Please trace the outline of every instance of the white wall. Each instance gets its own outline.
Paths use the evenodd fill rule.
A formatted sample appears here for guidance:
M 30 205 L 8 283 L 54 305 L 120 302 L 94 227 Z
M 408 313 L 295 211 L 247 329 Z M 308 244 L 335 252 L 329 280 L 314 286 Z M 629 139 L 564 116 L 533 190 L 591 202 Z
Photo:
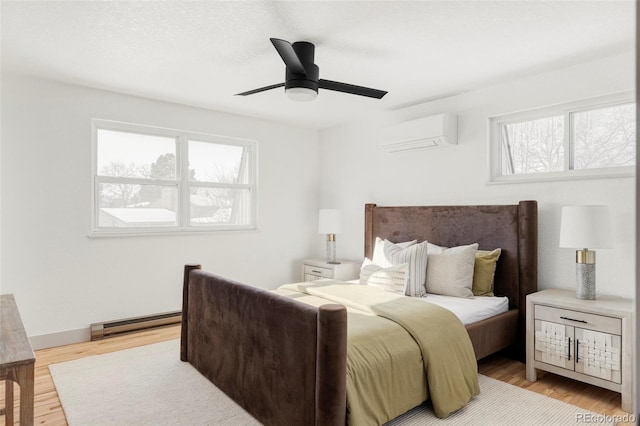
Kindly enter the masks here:
M 514 203 L 525 198 L 539 200 L 540 255 L 539 288 L 574 287 L 574 250 L 557 248 L 560 208 L 564 204 L 607 203 L 613 208 L 615 249 L 598 251 L 598 291 L 632 298 L 635 259 L 634 236 L 634 178 L 623 178 L 495 185 L 487 185 L 487 120 L 489 116 L 634 89 L 634 56 L 630 53 L 583 65 L 539 75 L 408 108 L 355 124 L 318 132 L 255 119 L 18 76 L 2 75 L 2 154 L 0 158 L 2 253 L 0 268 L 3 293 L 15 293 L 29 336 L 59 335 L 50 343 L 65 343 L 64 339 L 86 337 L 92 322 L 180 309 L 183 263 L 200 262 L 206 269 L 268 289 L 299 278 L 299 260 L 311 254 L 324 255 L 324 241 L 317 233 L 317 208 L 341 208 L 344 212 L 344 233 L 338 236 L 338 256 L 349 258 L 363 258 L 363 205 L 369 201 L 385 205 Z M 90 121 L 93 117 L 260 140 L 259 231 L 192 235 L 94 239 L 87 238 L 90 224 L 91 146 Z M 374 139 L 382 121 L 414 118 L 447 111 L 459 114 L 459 145 L 409 153 L 385 154 Z
M 88 336 L 89 323 L 181 309 L 182 266 L 189 262 L 202 263 L 205 269 L 260 287 L 270 288 L 299 278 L 300 260 L 308 254 L 318 230 L 307 218 L 318 211 L 319 162 L 318 131 L 292 127 L 244 117 L 18 76 L 2 75 L 2 121 L 2 245 L 1 279 L 4 293 L 14 293 L 28 334 L 34 336 L 77 330 L 76 337 Z M 156 126 L 254 139 L 259 140 L 259 210 L 257 231 L 213 233 L 195 235 L 89 239 L 91 196 L 91 121 L 93 117 Z M 72 335 L 62 333 L 57 343 Z
M 634 193 L 634 178 L 598 179 L 493 185 L 487 185 L 488 169 L 487 151 L 488 143 L 488 117 L 507 113 L 635 89 L 634 54 L 630 52 L 602 60 L 542 74 L 407 108 L 361 123 L 321 131 L 321 166 L 320 207 L 342 208 L 346 227 L 338 238 L 338 257 L 363 258 L 364 203 L 371 202 L 381 205 L 477 204 L 515 203 L 520 200 L 533 199 L 539 202 L 539 288 L 575 288 L 575 250 L 557 248 L 561 206 L 568 204 L 607 204 L 611 206 L 615 249 L 597 251 L 597 292 L 633 297 L 635 257 L 634 236 L 635 224 Z M 458 145 L 417 151 L 391 154 L 383 152 L 375 138 L 382 122 L 421 117 L 442 112 L 452 112 L 458 115 Z M 316 246 L 318 253 L 322 253 L 322 247 Z

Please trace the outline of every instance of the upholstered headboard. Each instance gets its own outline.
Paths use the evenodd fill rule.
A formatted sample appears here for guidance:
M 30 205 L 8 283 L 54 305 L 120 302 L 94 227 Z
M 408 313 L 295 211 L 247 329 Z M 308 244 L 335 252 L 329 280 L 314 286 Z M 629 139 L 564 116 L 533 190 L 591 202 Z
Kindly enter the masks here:
M 537 291 L 537 250 L 538 244 L 537 201 L 522 201 L 514 205 L 407 206 L 399 207 L 382 207 L 372 204 L 365 204 L 365 256 L 371 258 L 376 236 L 394 242 L 407 241 L 415 239 L 449 247 L 474 243 L 478 243 L 480 249 L 487 250 L 501 248 L 502 252 L 496 268 L 494 294 L 509 297 L 510 309 L 519 309 L 519 321 L 524 327 L 525 319 L 526 294 Z

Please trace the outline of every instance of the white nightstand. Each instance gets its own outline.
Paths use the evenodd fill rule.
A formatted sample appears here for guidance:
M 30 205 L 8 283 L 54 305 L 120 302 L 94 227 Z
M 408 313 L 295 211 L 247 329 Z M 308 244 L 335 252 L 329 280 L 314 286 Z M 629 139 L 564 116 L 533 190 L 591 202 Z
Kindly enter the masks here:
M 302 281 L 311 281 L 324 278 L 339 280 L 344 281 L 351 280 L 359 278 L 359 273 L 362 262 L 349 260 L 342 260 L 338 259 L 339 264 L 328 264 L 325 259 L 304 259 L 302 267 Z
M 622 395 L 621 409 L 631 413 L 633 397 L 632 338 L 632 329 L 634 310 L 632 300 L 613 296 L 597 296 L 596 300 L 586 300 L 576 299 L 574 290 L 548 289 L 527 296 L 526 341 L 526 378 L 530 381 L 536 381 L 537 377 L 536 369 L 547 371 L 618 392 Z

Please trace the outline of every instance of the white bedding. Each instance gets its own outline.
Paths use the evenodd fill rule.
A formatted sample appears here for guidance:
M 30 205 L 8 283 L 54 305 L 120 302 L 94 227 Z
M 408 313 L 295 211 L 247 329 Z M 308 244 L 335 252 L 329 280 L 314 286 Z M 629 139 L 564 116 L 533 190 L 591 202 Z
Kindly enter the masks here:
M 428 293 L 420 299 L 427 302 L 436 304 L 451 311 L 462 321 L 465 326 L 491 317 L 508 311 L 509 307 L 509 302 L 507 297 L 502 297 L 480 296 L 472 298 L 465 298 L 439 295 Z M 360 285 L 358 280 L 351 280 L 347 283 Z
M 485 296 L 470 298 L 464 298 L 432 294 L 428 294 L 420 299 L 421 300 L 441 306 L 451 311 L 462 321 L 464 325 L 468 325 L 508 311 L 509 302 L 507 297 L 489 297 Z

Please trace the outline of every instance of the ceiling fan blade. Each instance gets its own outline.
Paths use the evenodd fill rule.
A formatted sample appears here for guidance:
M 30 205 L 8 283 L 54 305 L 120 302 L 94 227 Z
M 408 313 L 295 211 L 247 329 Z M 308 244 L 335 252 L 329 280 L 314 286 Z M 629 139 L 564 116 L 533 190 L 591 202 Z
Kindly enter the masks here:
M 306 76 L 307 74 L 306 70 L 300 59 L 293 48 L 292 44 L 285 40 L 274 38 L 270 38 L 270 40 L 282 59 L 288 69 L 295 74 L 298 74 Z
M 357 95 L 370 97 L 380 99 L 389 92 L 355 85 L 344 83 L 328 80 L 320 79 L 318 83 L 318 87 L 324 89 L 347 93 Z
M 260 88 L 236 94 L 235 96 L 245 96 L 261 92 L 280 87 L 284 87 L 285 83 L 280 83 L 268 86 L 267 86 Z

